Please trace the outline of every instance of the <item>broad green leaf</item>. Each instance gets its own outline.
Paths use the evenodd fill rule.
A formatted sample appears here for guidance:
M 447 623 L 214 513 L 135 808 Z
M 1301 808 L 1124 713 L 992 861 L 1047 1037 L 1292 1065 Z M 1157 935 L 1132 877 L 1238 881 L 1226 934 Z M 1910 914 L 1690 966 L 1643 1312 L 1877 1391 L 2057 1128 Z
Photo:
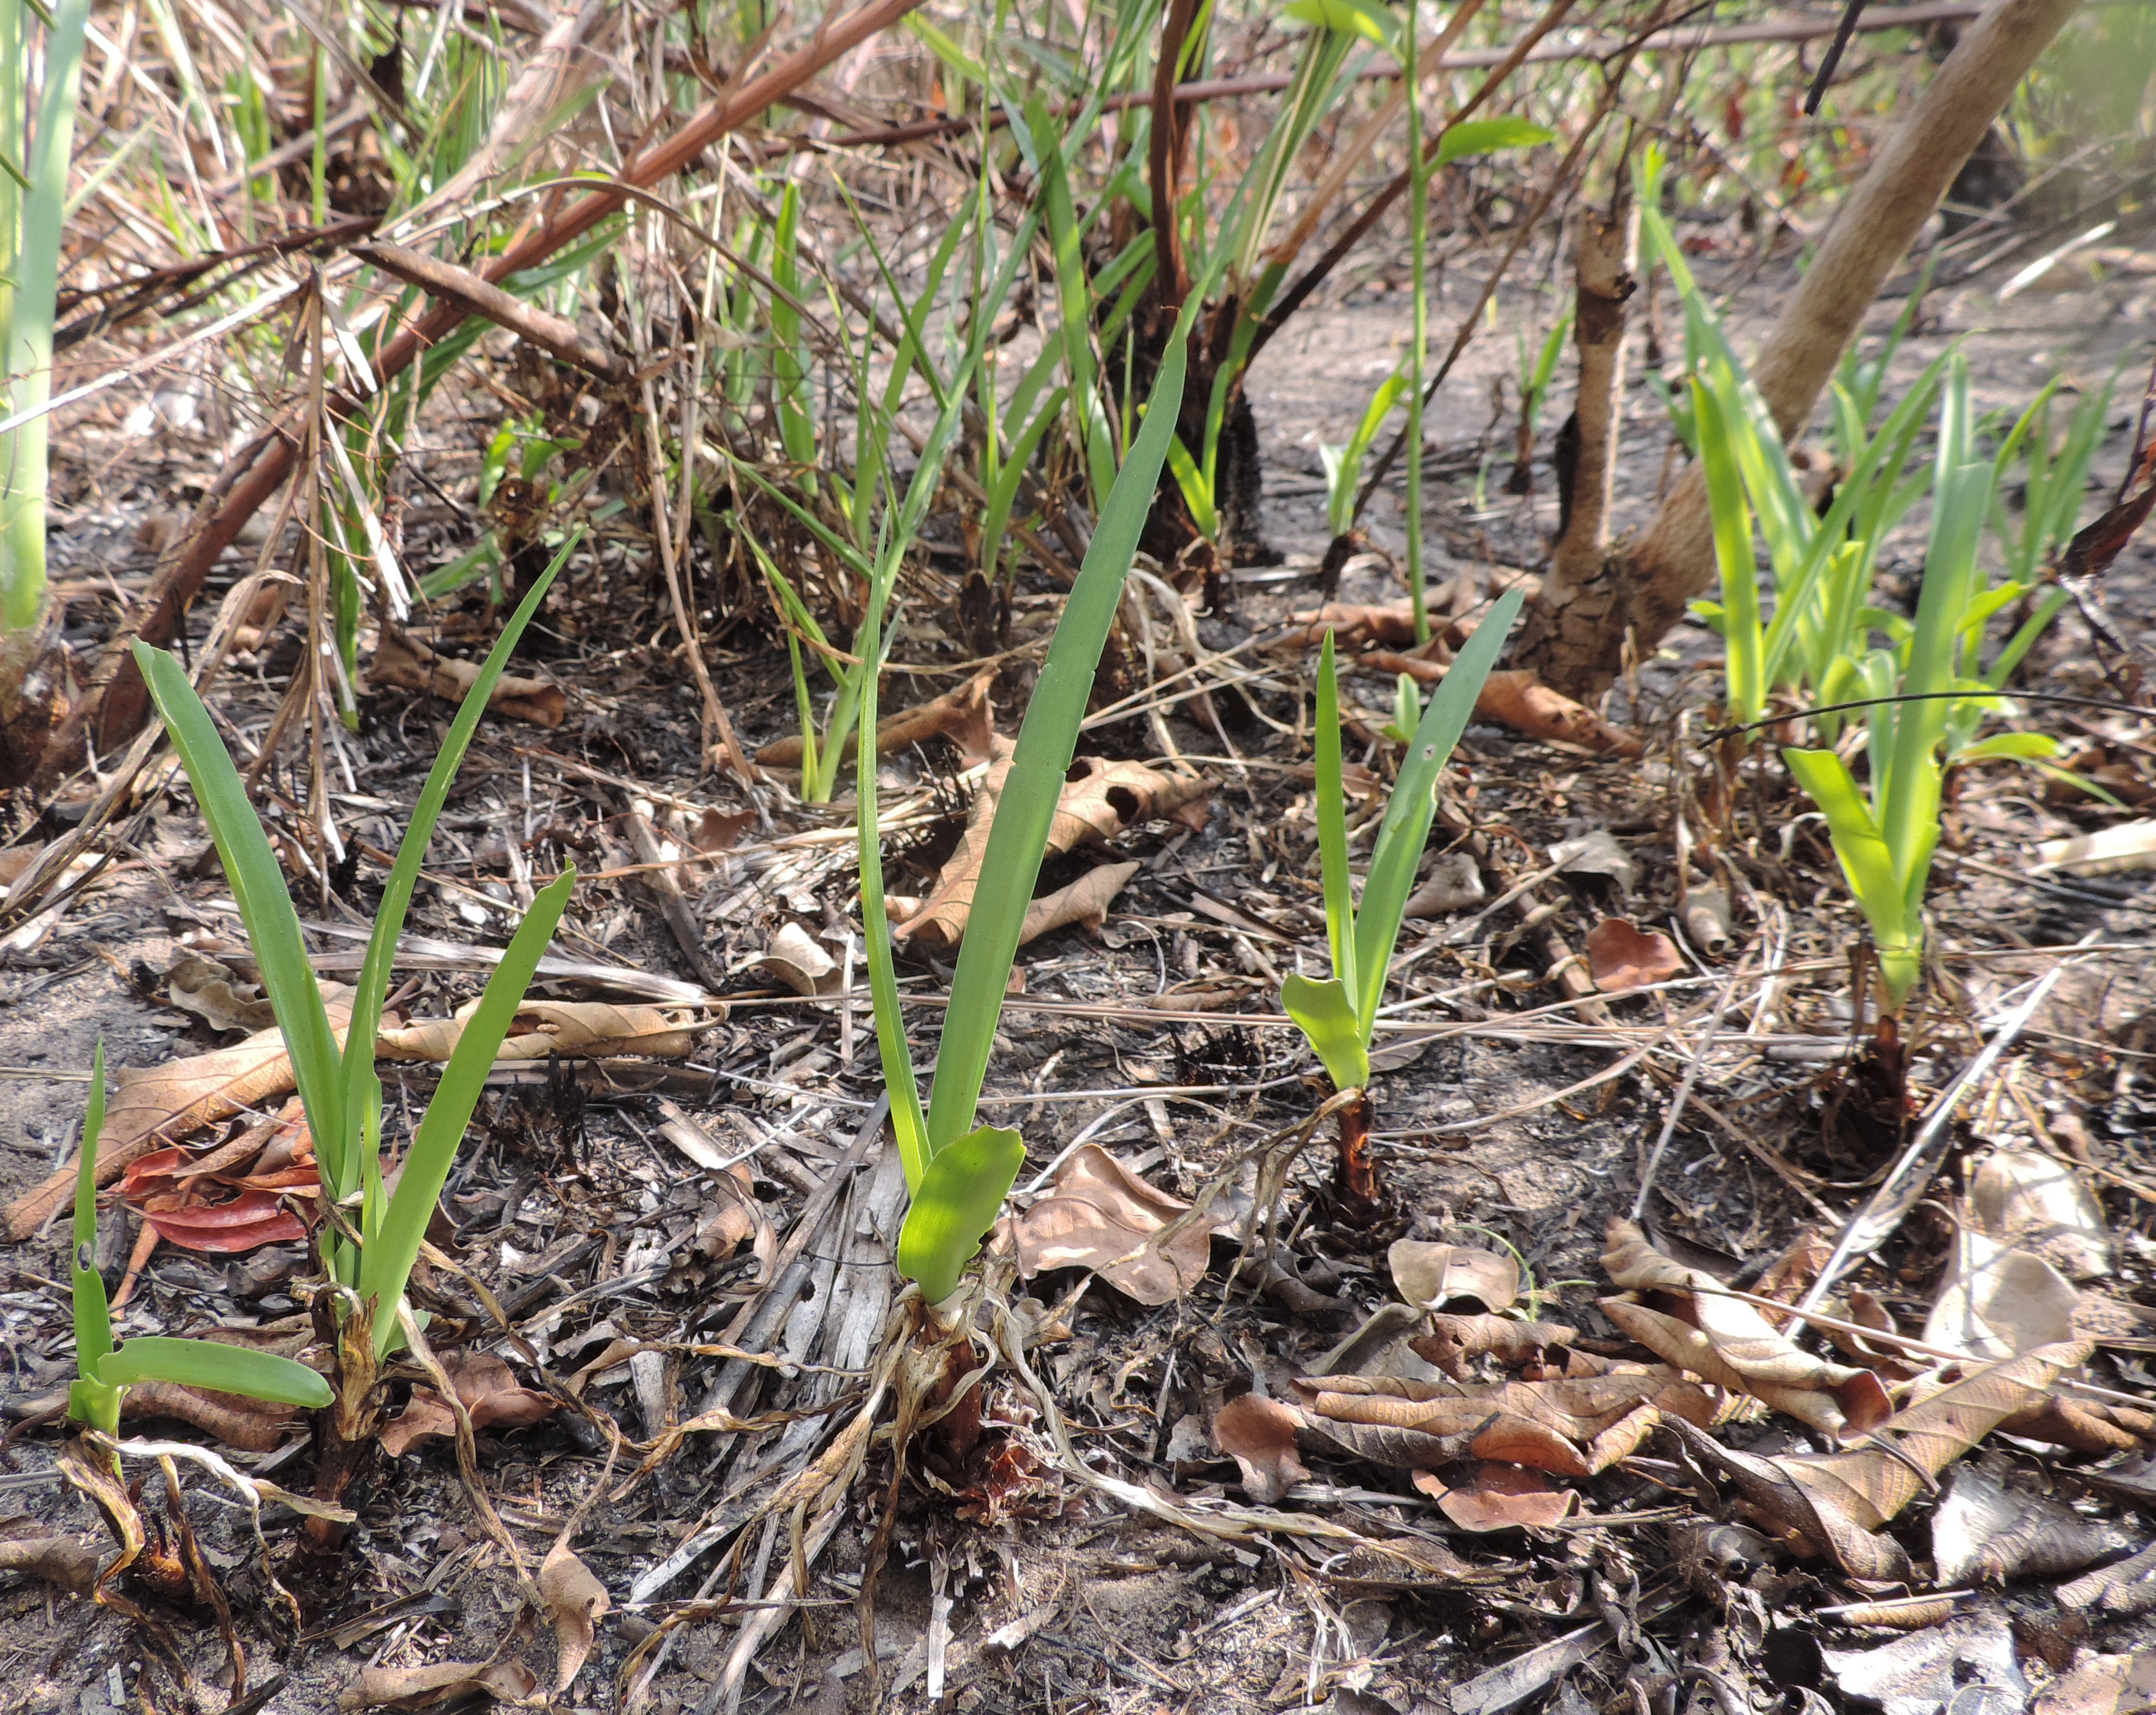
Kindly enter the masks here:
M 1460 121 L 1444 131 L 1433 164 L 1440 166 L 1460 158 L 1491 153 L 1503 149 L 1532 146 L 1553 141 L 1556 134 L 1548 127 L 1514 116 L 1509 116 Z
M 359 1288 L 362 1300 L 373 1302 L 377 1355 L 384 1355 L 400 1337 L 396 1310 L 454 1159 L 493 1063 L 556 927 L 577 877 L 572 866 L 540 891 L 485 985 L 479 1005 L 468 1018 L 409 1148 L 398 1185 L 382 1220 L 381 1232 L 369 1241 L 362 1255 Z
M 1911 891 L 1875 819 L 1843 760 L 1832 751 L 1791 748 L 1782 752 L 1790 772 L 1825 814 L 1835 853 L 1851 890 L 1872 931 L 1891 1007 L 1897 1011 L 1921 973 L 1922 919 L 1912 906 Z M 1929 845 L 1922 852 L 1924 868 L 1928 869 Z M 1920 904 L 1922 891 L 1920 881 L 1914 892 Z
M 1288 17 L 1312 26 L 1360 37 L 1390 51 L 1396 51 L 1401 31 L 1399 19 L 1389 9 L 1372 0 L 1292 0 L 1282 9 Z
M 1024 1144 L 1016 1129 L 983 1127 L 942 1148 L 933 1158 L 913 1194 L 897 1246 L 897 1266 L 901 1276 L 918 1281 L 928 1303 L 940 1302 L 956 1289 L 961 1273 L 989 1231 L 1024 1159 Z
M 1027 708 L 983 855 L 979 884 L 960 951 L 939 1048 L 927 1122 L 931 1156 L 971 1129 L 1023 924 L 1102 650 L 1173 437 L 1184 385 L 1189 331 L 1205 295 L 1194 290 L 1173 328 L 1138 432 L 1111 488 Z
M 1167 462 L 1200 536 L 1209 542 L 1216 539 L 1219 534 L 1219 520 L 1214 506 L 1211 485 L 1199 469 L 1178 435 L 1171 439 L 1166 454 Z
M 98 1379 L 106 1385 L 117 1387 L 146 1382 L 163 1382 L 239 1394 L 268 1402 L 316 1409 L 329 1406 L 333 1397 L 328 1383 L 320 1374 L 293 1359 L 258 1349 L 208 1340 L 156 1336 L 131 1337 L 98 1364 Z
M 333 1184 L 357 1140 L 340 1104 L 341 1051 L 331 1031 L 298 919 L 277 859 L 211 717 L 177 660 L 138 640 L 133 645 L 135 658 L 190 780 L 241 916 L 274 1015 L 282 1034 L 316 1152 Z
M 1281 980 L 1282 1007 L 1294 1020 L 1324 1065 L 1337 1091 L 1363 1087 L 1368 1082 L 1369 1068 L 1363 1030 L 1345 985 L 1337 977 L 1317 981 L 1291 973 Z
M 2015 732 L 1997 734 L 1962 747 L 1954 753 L 1953 762 L 1964 763 L 2001 758 L 2023 760 L 2054 757 L 2061 752 L 2058 740 L 2048 734 Z
M 1466 727 L 1524 599 L 1517 587 L 1506 592 L 1484 616 L 1435 689 L 1404 757 L 1378 834 L 1356 922 L 1354 970 L 1358 988 L 1354 996 L 1366 1042 L 1383 992 L 1392 954 L 1435 813 L 1437 780 Z
M 449 727 L 424 784 L 386 883 L 355 988 L 340 1082 L 339 1110 L 347 1128 L 341 1135 L 358 1142 L 373 1071 L 376 1035 L 399 937 L 434 829 L 453 783 L 510 655 L 558 573 L 583 537 L 580 527 L 571 533 L 506 624 Z M 333 1163 L 328 1180 L 333 1201 L 350 1195 L 357 1187 L 361 1149 L 354 1147 Z

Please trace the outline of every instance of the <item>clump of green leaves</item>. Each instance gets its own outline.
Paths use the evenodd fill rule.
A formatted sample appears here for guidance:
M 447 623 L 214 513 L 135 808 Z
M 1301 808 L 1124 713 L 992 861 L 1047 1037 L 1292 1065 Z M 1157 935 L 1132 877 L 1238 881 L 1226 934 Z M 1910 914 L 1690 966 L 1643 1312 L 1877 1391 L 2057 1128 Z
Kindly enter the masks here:
M 331 1404 L 331 1391 L 322 1375 L 289 1357 L 210 1340 L 140 1335 L 116 1346 L 107 1294 L 92 1260 L 97 1235 L 95 1163 L 105 1107 L 105 1059 L 101 1040 L 94 1052 L 89 1105 L 85 1119 L 73 1213 L 71 1282 L 78 1375 L 69 1393 L 69 1418 L 104 1435 L 116 1435 L 122 1399 L 128 1384 L 158 1381 L 233 1393 L 273 1403 L 319 1409 Z
M 1333 975 L 1319 981 L 1293 973 L 1282 979 L 1281 1000 L 1340 1091 L 1363 1087 L 1369 1076 L 1368 1050 L 1391 958 L 1435 813 L 1438 778 L 1463 731 L 1524 598 L 1517 588 L 1506 592 L 1470 636 L 1419 718 L 1377 836 L 1359 910 L 1354 902 L 1349 867 L 1340 714 L 1333 637 L 1327 632 L 1320 656 L 1314 753 L 1316 804 L 1323 896 Z
M 384 891 L 354 992 L 346 1040 L 340 1048 L 310 962 L 302 929 L 273 849 L 209 716 L 177 660 L 138 642 L 135 655 L 207 822 L 262 974 L 263 986 L 287 1047 L 321 1169 L 323 1197 L 338 1217 L 320 1244 L 341 1317 L 359 1308 L 372 1315 L 374 1355 L 385 1356 L 399 1341 L 398 1307 L 445 1180 L 490 1070 L 574 886 L 573 867 L 542 891 L 503 952 L 459 1040 L 409 1147 L 394 1194 L 387 1192 L 382 1150 L 382 1087 L 374 1069 L 374 1048 L 398 937 L 436 819 L 509 655 L 578 540 L 571 537 L 512 616 L 457 713 L 424 787 Z

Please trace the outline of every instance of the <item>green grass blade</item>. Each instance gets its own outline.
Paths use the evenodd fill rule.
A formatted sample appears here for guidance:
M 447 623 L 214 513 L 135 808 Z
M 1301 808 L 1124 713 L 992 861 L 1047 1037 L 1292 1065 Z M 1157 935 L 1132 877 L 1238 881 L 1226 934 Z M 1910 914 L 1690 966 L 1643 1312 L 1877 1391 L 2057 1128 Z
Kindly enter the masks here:
M 572 532 L 506 624 L 453 720 L 422 788 L 384 888 L 355 989 L 341 1077 L 340 1111 L 352 1123 L 351 1135 L 356 1141 L 359 1128 L 355 1117 L 364 1112 L 367 1081 L 372 1077 L 376 1036 L 401 932 L 432 835 L 451 786 L 511 652 L 560 571 L 582 540 L 582 528 Z M 345 1150 L 326 1178 L 334 1201 L 348 1197 L 358 1186 L 360 1149 Z
M 268 838 L 210 716 L 177 660 L 137 640 L 133 646 L 135 658 L 190 780 L 239 910 L 277 1024 L 283 1035 L 318 1157 L 333 1184 L 357 1139 L 339 1103 L 341 1055 L 328 1021 L 295 910 Z
M 73 1214 L 71 1266 L 74 1328 L 76 1340 L 78 1371 L 85 1377 L 95 1377 L 97 1363 L 113 1348 L 109 1307 L 103 1281 L 94 1266 L 85 1266 L 85 1259 L 93 1255 L 97 1235 L 95 1159 L 105 1111 L 105 1059 L 101 1037 L 95 1046 L 89 1101 L 84 1122 Z
M 1369 1072 L 1366 1040 L 1349 990 L 1338 978 L 1317 981 L 1291 973 L 1281 979 L 1281 1003 L 1324 1065 L 1337 1091 L 1367 1086 Z
M 359 1288 L 362 1299 L 373 1301 L 377 1354 L 385 1354 L 398 1337 L 396 1304 L 405 1287 L 425 1231 L 495 1058 L 558 922 L 577 878 L 572 866 L 540 891 L 485 985 L 479 1006 L 468 1019 L 410 1147 L 397 1189 L 382 1218 L 381 1231 L 365 1246 Z
M 1356 982 L 1355 917 L 1347 838 L 1343 763 L 1333 633 L 1328 629 L 1323 640 L 1319 666 L 1314 752 L 1314 785 L 1322 892 L 1333 974 L 1351 994 L 1358 992 Z
M 146 1382 L 161 1382 L 239 1394 L 271 1403 L 315 1409 L 329 1406 L 333 1397 L 325 1377 L 295 1360 L 263 1350 L 208 1340 L 158 1336 L 131 1338 L 96 1366 L 99 1381 L 116 1387 Z
M 1017 1130 L 983 1127 L 953 1142 L 935 1155 L 915 1190 L 900 1235 L 896 1259 L 899 1274 L 920 1283 L 924 1297 L 932 1305 L 948 1297 L 956 1288 L 965 1264 L 978 1251 L 1024 1161 L 1024 1148 Z
M 1764 701 L 1763 642 L 1751 517 L 1731 439 L 1727 418 L 1713 390 L 1696 377 L 1691 384 L 1701 465 L 1707 492 L 1721 590 L 1729 711 L 1738 722 L 1758 719 Z
M 1794 778 L 1819 807 L 1826 819 L 1835 851 L 1851 889 L 1870 927 L 1878 952 L 1890 1009 L 1898 1011 L 1921 970 L 1922 919 L 1911 909 L 1909 891 L 1886 838 L 1846 766 L 1835 752 L 1785 748 L 1783 756 Z
M 1379 831 L 1356 922 L 1355 967 L 1359 988 L 1354 998 L 1366 1043 L 1382 995 L 1392 954 L 1435 810 L 1435 792 L 1439 777 L 1469 720 L 1522 603 L 1524 593 L 1516 587 L 1499 598 L 1463 646 L 1430 699 L 1400 769 Z
M 928 1118 L 928 1141 L 932 1153 L 970 1130 L 1008 981 L 1062 783 L 1072 758 L 1098 661 L 1173 437 L 1186 377 L 1188 335 L 1201 296 L 1194 292 L 1171 333 L 1140 429 L 1110 490 L 1022 723 L 1014 758 L 990 832 L 979 886 L 960 953 L 942 1039 Z

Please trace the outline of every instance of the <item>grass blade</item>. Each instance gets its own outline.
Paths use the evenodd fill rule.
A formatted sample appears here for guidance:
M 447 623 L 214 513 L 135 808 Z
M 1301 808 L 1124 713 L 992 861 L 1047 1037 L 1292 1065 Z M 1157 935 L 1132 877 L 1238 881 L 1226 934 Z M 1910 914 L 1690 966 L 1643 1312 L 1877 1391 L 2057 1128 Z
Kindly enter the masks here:
M 161 1336 L 140 1336 L 131 1338 L 97 1364 L 97 1379 L 105 1385 L 117 1387 L 146 1382 L 161 1382 L 239 1394 L 269 1402 L 314 1409 L 329 1406 L 333 1398 L 328 1383 L 319 1373 L 293 1359 L 258 1349 L 214 1341 Z
M 1406 905 L 1435 814 L 1437 779 L 1473 712 L 1479 696 L 1523 602 L 1523 593 L 1516 587 L 1502 595 L 1459 652 L 1424 711 L 1399 775 L 1378 838 L 1356 922 L 1357 1012 L 1366 1040 L 1382 994 Z
M 425 1230 L 493 1062 L 561 917 L 577 877 L 572 866 L 539 893 L 485 985 L 480 1004 L 465 1024 L 406 1157 L 403 1171 L 377 1233 L 370 1235 L 362 1256 L 360 1292 L 375 1304 L 374 1329 L 377 1355 L 385 1354 L 398 1336 L 395 1305 L 407 1282 Z
M 1752 521 L 1722 408 L 1711 388 L 1696 377 L 1691 384 L 1700 461 L 1708 495 L 1716 557 L 1719 571 L 1729 711 L 1735 720 L 1746 723 L 1757 719 L 1763 706 L 1763 655 L 1757 571 L 1753 548 Z
M 261 971 L 262 984 L 292 1060 L 295 1078 L 316 1150 L 330 1183 L 339 1183 L 357 1139 L 339 1103 L 341 1055 L 327 1018 L 298 919 L 277 859 L 212 719 L 177 660 L 138 640 L 132 645 L 136 660 L 195 791 Z
M 1350 994 L 1359 992 L 1356 982 L 1355 915 L 1345 824 L 1345 794 L 1334 637 L 1328 629 L 1323 641 L 1319 667 L 1314 756 L 1314 783 L 1322 892 L 1333 974 Z

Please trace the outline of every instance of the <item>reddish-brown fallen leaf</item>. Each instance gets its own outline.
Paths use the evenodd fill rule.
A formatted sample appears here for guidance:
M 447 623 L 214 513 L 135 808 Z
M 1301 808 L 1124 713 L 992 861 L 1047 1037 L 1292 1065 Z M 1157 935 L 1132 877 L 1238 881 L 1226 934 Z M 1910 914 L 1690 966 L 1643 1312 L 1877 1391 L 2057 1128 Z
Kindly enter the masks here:
M 1116 896 L 1142 865 L 1133 861 L 1099 866 L 1066 886 L 1031 901 L 1023 922 L 1019 937 L 1021 945 L 1060 927 L 1076 927 L 1090 931 L 1100 928 Z
M 1163 773 L 1142 763 L 1081 757 L 1061 791 L 1048 836 L 1047 851 L 1061 855 L 1086 844 L 1106 840 L 1142 823 L 1171 817 L 1202 830 L 1209 808 L 1213 783 Z M 993 744 L 994 759 L 971 808 L 961 843 L 941 870 L 937 886 L 916 912 L 894 926 L 893 936 L 932 947 L 957 946 L 963 936 L 995 812 L 1015 752 L 1014 742 L 998 737 Z
M 444 1359 L 444 1365 L 476 1430 L 490 1427 L 518 1427 L 538 1422 L 557 1409 L 552 1396 L 525 1389 L 517 1383 L 507 1363 L 489 1353 L 465 1353 Z M 456 1435 L 455 1417 L 449 1405 L 434 1389 L 416 1385 L 405 1410 L 383 1426 L 381 1444 L 391 1456 L 398 1456 L 424 1436 Z
M 143 1205 L 143 1218 L 163 1239 L 187 1249 L 209 1253 L 238 1253 L 267 1244 L 305 1239 L 308 1230 L 303 1222 L 285 1207 L 279 1193 L 248 1189 L 229 1201 L 217 1204 L 193 1203 L 174 1208 L 160 1208 L 156 1199 Z
M 1087 1267 L 1137 1302 L 1151 1306 L 1168 1303 L 1194 1289 L 1209 1266 L 1213 1223 L 1195 1221 L 1163 1243 L 1159 1236 L 1191 1207 L 1142 1179 L 1098 1145 L 1086 1143 L 1059 1168 L 1051 1193 L 1012 1220 L 1009 1230 L 1023 1276 L 1029 1278 L 1047 1269 Z
M 1410 1339 L 1409 1348 L 1454 1380 L 1466 1380 L 1466 1360 L 1487 1355 L 1508 1369 L 1538 1361 L 1547 1348 L 1568 1346 L 1578 1336 L 1578 1330 L 1564 1325 L 1517 1320 L 1494 1315 L 1455 1315 L 1432 1313 L 1427 1317 L 1428 1334 Z
M 0 1538 L 0 1573 L 27 1574 L 85 1598 L 95 1589 L 100 1566 L 99 1556 L 73 1537 L 56 1536 Z
M 2061 1373 L 2086 1361 L 2089 1344 L 2072 1342 L 1975 1368 L 1958 1381 L 1887 1420 L 1850 1446 L 1835 1453 L 1764 1458 L 1729 1449 L 1691 1425 L 1671 1420 L 1697 1462 L 1732 1479 L 1758 1520 L 1776 1530 L 1799 1555 L 1830 1555 L 1853 1578 L 1882 1580 L 1906 1579 L 1911 1575 L 1908 1558 L 1898 1543 L 1880 1531 L 1919 1495 L 1936 1487 L 1938 1476 L 1987 1435 L 2051 1387 Z
M 511 1033 L 497 1050 L 496 1060 L 543 1060 L 557 1054 L 593 1057 L 629 1055 L 674 1058 L 686 1056 L 696 1045 L 696 1034 L 675 1015 L 681 1009 L 599 1002 L 562 1002 L 528 999 L 519 1006 Z M 453 1019 L 419 1020 L 379 1033 L 377 1052 L 385 1058 L 447 1062 L 479 1001 L 464 1006 Z
M 1477 1301 L 1486 1311 L 1502 1311 L 1517 1298 L 1520 1269 L 1511 1255 L 1469 1246 L 1404 1240 L 1390 1245 L 1387 1261 L 1396 1288 L 1406 1302 L 1429 1310 L 1460 1298 Z
M 1226 1403 L 1215 1415 L 1212 1432 L 1216 1449 L 1235 1461 L 1242 1472 L 1244 1487 L 1253 1499 L 1265 1505 L 1277 1502 L 1295 1483 L 1308 1480 L 1312 1474 L 1297 1459 L 1296 1434 L 1301 1417 L 1296 1410 L 1281 1401 L 1248 1393 Z
M 1681 957 L 1671 940 L 1656 932 L 1642 932 L 1625 919 L 1612 917 L 1601 920 L 1586 937 L 1585 945 L 1590 973 L 1596 988 L 1603 993 L 1619 993 L 1668 980 L 1680 974 L 1685 968 Z
M 460 703 L 479 676 L 480 664 L 440 655 L 424 643 L 385 625 L 368 670 L 372 681 L 428 693 L 448 701 Z M 541 680 L 505 674 L 497 681 L 487 701 L 490 711 L 550 728 L 559 727 L 566 716 L 568 700 L 561 687 Z
M 1636 734 L 1607 722 L 1591 710 L 1543 683 L 1536 674 L 1527 670 L 1497 670 L 1489 675 L 1477 700 L 1477 717 L 1496 721 L 1530 737 L 1573 745 L 1594 752 L 1633 758 L 1644 755 L 1645 743 Z
M 119 1069 L 97 1154 L 96 1178 L 100 1185 L 112 1182 L 129 1163 L 163 1142 L 175 1141 L 201 1127 L 289 1095 L 295 1086 L 280 1033 L 271 1030 L 239 1044 L 151 1069 Z M 11 1205 L 5 1226 L 8 1237 L 18 1241 L 30 1235 L 74 1191 L 77 1170 L 72 1162 Z M 338 985 L 322 985 L 333 1034 L 341 1044 L 349 1017 L 349 990 Z
M 1386 604 L 1327 603 L 1317 609 L 1291 614 L 1291 623 L 1303 629 L 1286 639 L 1311 646 L 1321 644 L 1327 630 L 1333 632 L 1337 650 L 1349 650 L 1370 644 L 1413 644 L 1415 639 L 1414 619 L 1410 607 L 1404 602 Z
M 1602 1307 L 1623 1332 L 1666 1361 L 1731 1391 L 1747 1393 L 1834 1437 L 1863 1431 L 1886 1421 L 1893 1413 L 1882 1385 L 1873 1372 L 1830 1363 L 1800 1350 L 1752 1306 L 1722 1294 L 1711 1276 L 1686 1268 L 1652 1247 L 1638 1225 L 1619 1218 L 1608 1225 L 1602 1266 L 1617 1284 L 1632 1289 L 1624 1297 L 1602 1299 Z
M 882 716 L 877 725 L 876 747 L 879 754 L 888 754 L 939 735 L 951 738 L 969 768 L 989 759 L 994 716 L 988 694 L 998 670 L 985 669 L 966 684 L 917 706 Z M 759 747 L 753 758 L 761 766 L 791 768 L 800 768 L 806 747 L 797 733 Z M 857 749 L 858 731 L 847 732 L 843 755 L 850 757 Z
M 1413 1480 L 1417 1489 L 1435 1499 L 1448 1519 L 1462 1529 L 1479 1533 L 1512 1528 L 1552 1526 L 1569 1517 L 1577 1503 L 1578 1492 L 1556 1487 L 1541 1472 L 1510 1464 L 1485 1463 L 1476 1467 L 1471 1482 L 1450 1487 L 1434 1472 L 1416 1472 Z

